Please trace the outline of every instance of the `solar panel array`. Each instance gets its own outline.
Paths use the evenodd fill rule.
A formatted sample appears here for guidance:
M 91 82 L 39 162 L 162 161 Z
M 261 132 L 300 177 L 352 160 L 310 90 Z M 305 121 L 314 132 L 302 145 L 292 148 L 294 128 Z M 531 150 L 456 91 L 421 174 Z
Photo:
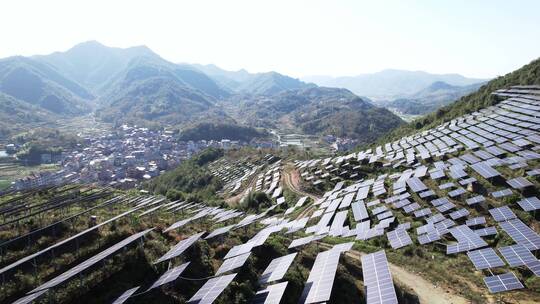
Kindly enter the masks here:
M 282 279 L 285 274 L 292 263 L 297 253 L 293 253 L 288 255 L 271 260 L 271 262 L 263 272 L 259 280 L 259 283 L 264 284 L 274 281 Z
M 165 254 L 156 261 L 155 263 L 159 263 L 176 257 L 180 255 L 197 241 L 206 232 L 203 232 L 193 235 L 188 238 L 181 241 L 176 245 L 172 248 Z
M 249 257 L 251 253 L 252 252 L 248 252 L 248 253 L 241 254 L 231 258 L 225 260 L 218 270 L 216 271 L 216 275 L 219 275 L 232 270 L 240 267 L 243 266 Z
M 305 285 L 300 298 L 299 303 L 305 303 L 303 304 L 324 302 L 330 300 L 331 293 L 335 275 L 337 268 L 341 251 L 332 249 L 318 254 Z
M 235 278 L 236 274 L 230 274 L 213 278 L 208 280 L 197 292 L 197 293 L 190 298 L 187 303 L 200 304 L 210 304 L 214 302 L 214 301 L 232 281 Z
M 377 303 L 386 304 L 397 304 L 398 302 L 388 264 L 384 250 L 382 250 L 374 253 L 365 255 L 361 257 L 362 269 L 364 281 L 364 285 L 367 293 L 366 298 L 366 304 L 373 304 Z
M 525 288 L 522 284 L 517 278 L 514 273 L 510 272 L 501 275 L 489 276 L 484 278 L 484 282 L 488 288 L 491 293 L 496 293 L 506 291 Z
M 486 248 L 467 252 L 468 257 L 474 265 L 477 270 L 487 269 L 492 268 L 505 266 L 505 264 L 502 260 L 496 253 L 494 249 L 490 248 Z
M 409 235 L 405 229 L 395 229 L 395 230 L 388 232 L 387 235 L 389 241 L 392 248 L 394 249 L 398 249 L 408 245 L 412 244 L 412 240 Z
M 112 304 L 121 304 L 125 302 L 130 297 L 141 287 L 138 286 L 127 290 L 115 300 Z
M 158 287 L 176 280 L 185 270 L 190 263 L 191 262 L 187 262 L 183 264 L 174 268 L 170 269 L 158 278 L 158 280 L 153 283 L 148 289 L 149 290 Z
M 279 283 L 272 285 L 268 286 L 264 289 L 257 292 L 254 297 L 250 302 L 252 304 L 279 304 L 287 286 L 288 282 Z

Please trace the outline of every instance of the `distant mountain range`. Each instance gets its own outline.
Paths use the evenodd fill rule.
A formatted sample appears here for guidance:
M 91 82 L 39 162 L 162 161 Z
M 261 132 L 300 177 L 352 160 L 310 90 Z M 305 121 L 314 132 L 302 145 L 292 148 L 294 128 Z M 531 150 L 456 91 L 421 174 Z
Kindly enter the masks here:
M 89 41 L 75 46 L 67 51 L 29 57 L 12 57 L 0 60 L 0 107 L 12 116 L 6 117 L 2 134 L 8 137 L 11 125 L 25 128 L 40 123 L 50 123 L 60 118 L 77 116 L 95 112 L 97 117 L 109 122 L 127 122 L 151 126 L 167 125 L 185 129 L 198 138 L 219 126 L 226 126 L 227 132 L 219 132 L 225 135 L 240 129 L 245 136 L 260 135 L 258 131 L 247 130 L 242 126 L 286 129 L 313 134 L 331 134 L 356 138 L 371 139 L 401 124 L 401 120 L 389 111 L 375 106 L 367 99 L 362 99 L 347 90 L 319 88 L 315 85 L 274 72 L 262 73 L 250 73 L 244 70 L 230 72 L 213 65 L 177 64 L 165 60 L 145 46 L 139 46 L 122 49 L 105 46 L 95 41 Z M 205 129 L 197 132 L 198 125 Z
M 449 104 L 468 94 L 469 94 L 479 89 L 486 82 L 476 83 L 471 85 L 461 86 L 455 86 L 441 81 L 437 81 L 416 93 L 405 97 L 390 101 L 381 101 L 379 105 L 398 111 L 404 114 L 422 115 L 435 111 L 441 107 Z
M 381 100 L 392 100 L 401 98 L 405 98 L 410 95 L 414 94 L 436 82 L 440 81 L 455 86 L 463 86 L 470 85 L 486 81 L 488 79 L 480 79 L 468 78 L 458 74 L 433 74 L 421 71 L 410 71 L 389 69 L 376 73 L 345 77 L 311 76 L 302 78 L 303 81 L 310 82 L 323 86 L 345 88 L 360 96 L 365 96 L 376 101 Z

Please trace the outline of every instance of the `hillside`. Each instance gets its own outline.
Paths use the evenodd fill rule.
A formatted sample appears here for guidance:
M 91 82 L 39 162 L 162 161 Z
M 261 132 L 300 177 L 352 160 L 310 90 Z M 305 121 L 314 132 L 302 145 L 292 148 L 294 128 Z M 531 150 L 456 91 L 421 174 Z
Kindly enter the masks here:
M 252 127 L 242 126 L 235 123 L 206 122 L 202 123 L 198 123 L 192 126 L 190 126 L 182 130 L 179 138 L 184 141 L 193 140 L 193 141 L 204 140 L 220 140 L 224 139 L 244 141 L 248 142 L 253 139 L 258 138 L 267 137 L 268 135 L 266 132 L 260 131 Z
M 16 99 L 6 94 L 0 93 L 0 139 L 8 137 L 16 132 L 26 131 L 30 128 L 43 124 L 52 124 L 55 117 L 56 116 L 52 113 L 35 106 L 26 103 Z
M 441 81 L 437 81 L 418 92 L 409 96 L 387 102 L 381 102 L 378 104 L 387 108 L 391 108 L 405 114 L 421 115 L 429 113 L 460 98 L 477 90 L 483 83 L 479 83 L 465 86 L 454 86 Z
M 417 132 L 417 131 L 433 127 L 440 124 L 451 120 L 462 115 L 467 114 L 498 103 L 501 100 L 490 94 L 499 89 L 504 89 L 516 85 L 536 85 L 540 84 L 540 59 L 537 59 L 517 70 L 492 80 L 483 85 L 475 92 L 465 96 L 453 103 L 437 110 L 436 112 L 432 113 L 394 130 L 384 137 L 379 140 L 379 142 L 384 142 Z
M 357 95 L 364 96 L 378 100 L 390 100 L 402 98 L 420 91 L 435 82 L 440 81 L 456 86 L 463 86 L 485 81 L 482 79 L 478 79 L 468 78 L 458 74 L 433 74 L 421 71 L 394 70 L 390 69 L 375 73 L 344 77 L 337 77 L 337 78 L 321 76 L 305 77 L 302 80 L 316 83 L 317 85 L 344 88 L 348 89 Z
M 100 97 L 100 107 L 97 112 L 99 116 L 107 121 L 129 121 L 137 123 L 138 120 L 146 120 L 154 123 L 181 124 L 198 120 L 202 117 L 219 115 L 215 118 L 224 116 L 215 105 L 217 98 L 229 95 L 207 76 L 197 71 L 175 65 L 163 60 L 144 57 L 140 57 L 133 60 L 126 69 L 121 73 L 108 85 L 105 95 Z
M 255 98 L 251 96 L 234 99 L 228 102 L 237 105 L 237 111 L 230 114 L 236 119 L 252 126 L 280 129 L 290 129 L 308 134 L 315 134 L 319 135 L 332 134 L 338 136 L 355 138 L 365 143 L 370 141 L 400 125 L 402 121 L 388 110 L 377 107 L 344 89 L 314 87 L 305 89 L 291 90 L 274 95 Z
M 60 74 L 49 66 L 31 59 L 23 57 L 12 57 L 0 60 L 0 92 L 11 96 L 27 103 L 58 114 L 67 115 L 77 115 L 89 112 L 90 108 L 89 100 L 94 98 L 88 91 L 74 82 Z
M 259 95 L 270 95 L 279 93 L 288 90 L 296 89 L 305 88 L 313 86 L 312 84 L 308 84 L 296 79 L 274 72 L 265 73 L 257 74 L 249 80 L 241 84 L 237 89 L 238 92 Z

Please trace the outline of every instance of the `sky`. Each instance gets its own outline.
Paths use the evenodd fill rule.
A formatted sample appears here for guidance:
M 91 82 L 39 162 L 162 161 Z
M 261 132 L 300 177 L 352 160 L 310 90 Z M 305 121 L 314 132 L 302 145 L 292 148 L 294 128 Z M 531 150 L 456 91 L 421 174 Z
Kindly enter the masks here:
M 295 77 L 314 75 L 342 76 L 376 72 L 385 69 L 423 70 L 434 73 L 459 73 L 468 77 L 489 78 L 510 72 L 540 56 L 540 1 L 476 0 L 427 1 L 295 0 L 244 1 L 236 0 L 197 0 L 189 1 L 173 0 L 131 1 L 115 0 L 50 0 L 46 1 L 8 0 L 0 2 L 0 56 L 47 54 L 56 51 L 64 51 L 78 43 L 90 40 L 96 40 L 108 46 L 123 47 L 146 45 L 167 60 L 179 63 L 215 64 L 229 70 L 246 69 L 251 72 L 275 71 Z

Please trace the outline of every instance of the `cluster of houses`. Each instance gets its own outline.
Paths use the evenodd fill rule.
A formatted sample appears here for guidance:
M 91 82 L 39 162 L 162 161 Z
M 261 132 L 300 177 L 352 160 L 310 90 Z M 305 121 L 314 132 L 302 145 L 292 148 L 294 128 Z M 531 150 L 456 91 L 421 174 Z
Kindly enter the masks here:
M 273 142 L 257 141 L 249 143 L 229 140 L 211 141 L 180 141 L 174 132 L 170 131 L 153 130 L 133 126 L 123 125 L 108 134 L 95 138 L 85 138 L 85 144 L 76 150 L 63 152 L 59 161 L 62 167 L 59 172 L 33 174 L 15 182 L 14 187 L 19 190 L 76 181 L 86 183 L 96 183 L 126 189 L 135 187 L 142 181 L 150 179 L 165 171 L 177 167 L 181 161 L 190 158 L 193 154 L 210 147 L 230 149 L 248 145 L 261 148 L 273 148 Z

